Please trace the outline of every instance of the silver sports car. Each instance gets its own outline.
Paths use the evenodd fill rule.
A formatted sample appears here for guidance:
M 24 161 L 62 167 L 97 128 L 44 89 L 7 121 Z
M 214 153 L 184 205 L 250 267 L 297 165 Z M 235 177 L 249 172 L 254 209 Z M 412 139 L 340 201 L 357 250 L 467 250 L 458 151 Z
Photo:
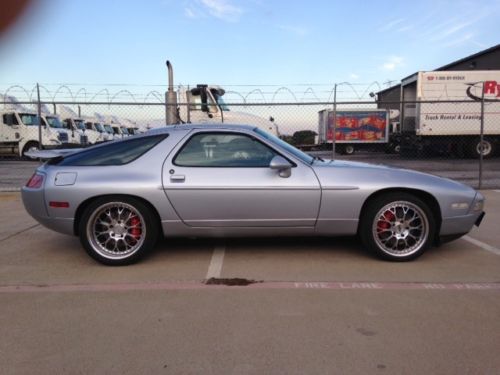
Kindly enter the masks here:
M 256 127 L 248 126 L 203 124 L 174 126 L 154 130 L 145 134 L 80 150 L 39 151 L 31 154 L 49 160 L 37 170 L 22 190 L 23 202 L 29 214 L 46 227 L 65 234 L 77 235 L 88 254 L 97 261 L 109 265 L 121 265 L 133 263 L 146 254 L 155 244 L 159 236 L 321 236 L 358 235 L 365 247 L 383 259 L 405 261 L 419 257 L 430 245 L 459 237 L 470 231 L 474 224 L 479 225 L 483 216 L 484 197 L 471 188 L 451 180 L 413 171 L 353 162 L 324 160 L 310 156 Z

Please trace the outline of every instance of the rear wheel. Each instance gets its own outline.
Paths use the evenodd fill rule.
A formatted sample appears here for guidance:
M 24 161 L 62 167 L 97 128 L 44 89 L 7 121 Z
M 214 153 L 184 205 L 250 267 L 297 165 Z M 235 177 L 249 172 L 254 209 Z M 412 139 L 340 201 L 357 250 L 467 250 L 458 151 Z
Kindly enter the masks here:
M 363 243 L 369 250 L 382 259 L 397 261 L 406 261 L 414 259 L 422 255 L 432 242 L 435 234 L 435 220 L 430 209 L 422 200 L 411 194 L 401 192 L 384 195 L 376 198 L 368 204 L 362 215 L 359 234 Z
M 108 265 L 126 265 L 136 262 L 148 252 L 155 244 L 159 233 L 158 224 L 154 215 L 149 207 L 139 200 L 131 197 L 103 197 L 92 202 L 84 211 L 80 224 L 79 231 L 80 241 L 89 255 L 100 263 Z
M 351 155 L 355 153 L 355 147 L 351 145 L 344 145 L 340 146 L 340 154 L 345 155 Z
M 488 138 L 484 138 L 482 143 L 479 139 L 472 141 L 469 145 L 469 156 L 475 158 L 480 158 L 481 152 L 484 158 L 489 158 L 493 156 L 496 150 L 496 144 L 492 140 Z

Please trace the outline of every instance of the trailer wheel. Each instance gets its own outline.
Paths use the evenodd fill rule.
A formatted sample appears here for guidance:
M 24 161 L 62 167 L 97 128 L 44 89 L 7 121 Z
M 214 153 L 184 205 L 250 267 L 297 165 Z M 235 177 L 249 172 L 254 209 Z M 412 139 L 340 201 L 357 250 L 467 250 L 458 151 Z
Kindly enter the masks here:
M 490 158 L 495 154 L 496 150 L 496 144 L 492 140 L 488 138 L 484 138 L 481 144 L 480 139 L 476 139 L 469 144 L 469 156 L 475 158 L 479 158 L 482 152 L 483 158 Z
M 350 155 L 354 154 L 355 152 L 355 147 L 351 145 L 346 145 L 342 148 L 341 149 L 341 154 Z

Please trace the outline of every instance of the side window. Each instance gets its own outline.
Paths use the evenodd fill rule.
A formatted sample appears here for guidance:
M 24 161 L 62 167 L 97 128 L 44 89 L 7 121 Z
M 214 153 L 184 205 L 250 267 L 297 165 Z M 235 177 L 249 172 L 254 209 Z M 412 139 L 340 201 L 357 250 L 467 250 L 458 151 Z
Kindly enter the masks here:
M 235 133 L 201 133 L 195 135 L 188 140 L 174 159 L 174 164 L 179 166 L 198 167 L 268 167 L 273 157 L 277 155 L 274 151 L 259 141 L 249 136 Z
M 9 125 L 9 124 L 9 120 L 11 122 L 10 124 L 13 125 L 18 125 L 18 123 L 16 115 L 14 113 L 10 113 L 8 114 L 4 114 L 3 117 L 3 122 L 5 125 Z

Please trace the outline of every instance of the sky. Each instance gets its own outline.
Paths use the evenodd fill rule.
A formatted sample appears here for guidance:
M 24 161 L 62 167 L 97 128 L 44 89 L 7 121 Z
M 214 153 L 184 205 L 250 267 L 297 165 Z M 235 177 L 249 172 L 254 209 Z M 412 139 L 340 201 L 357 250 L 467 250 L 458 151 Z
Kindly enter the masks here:
M 168 58 L 173 64 L 176 84 L 212 83 L 247 93 L 258 87 L 267 93 L 284 86 L 297 93 L 312 88 L 320 100 L 334 83 L 349 82 L 362 93 L 373 82 L 377 82 L 375 88 L 387 86 L 416 71 L 433 69 L 500 43 L 500 0 L 434 0 L 410 1 L 258 0 L 40 0 L 35 2 L 24 17 L 0 39 L 0 93 L 12 85 L 20 85 L 30 89 L 37 81 L 52 90 L 65 83 L 75 92 L 81 87 L 96 91 L 96 87 L 126 88 L 133 93 L 153 88 L 163 91 L 167 81 L 165 62 Z

